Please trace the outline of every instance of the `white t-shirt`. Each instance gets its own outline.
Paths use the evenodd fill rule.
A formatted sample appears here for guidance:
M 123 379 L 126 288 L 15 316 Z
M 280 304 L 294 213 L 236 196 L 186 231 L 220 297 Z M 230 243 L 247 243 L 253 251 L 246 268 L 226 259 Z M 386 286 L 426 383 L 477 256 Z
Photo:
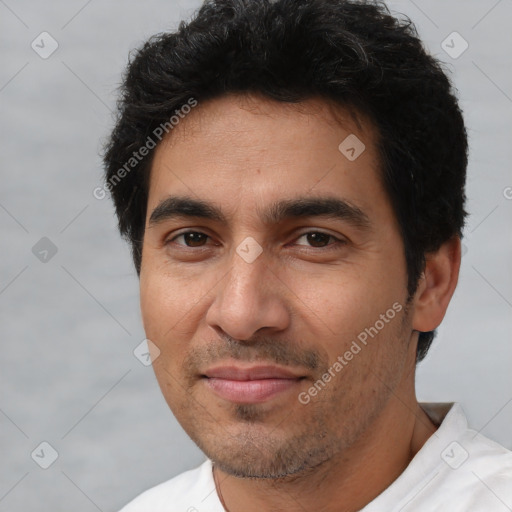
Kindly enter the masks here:
M 512 452 L 469 428 L 462 408 L 457 404 L 423 404 L 422 407 L 435 424 L 441 424 L 437 431 L 430 437 L 405 470 L 391 485 L 360 512 L 512 512 Z M 217 494 L 213 477 L 211 460 L 207 460 L 198 468 L 184 473 L 143 493 L 121 510 L 121 512 L 224 512 Z

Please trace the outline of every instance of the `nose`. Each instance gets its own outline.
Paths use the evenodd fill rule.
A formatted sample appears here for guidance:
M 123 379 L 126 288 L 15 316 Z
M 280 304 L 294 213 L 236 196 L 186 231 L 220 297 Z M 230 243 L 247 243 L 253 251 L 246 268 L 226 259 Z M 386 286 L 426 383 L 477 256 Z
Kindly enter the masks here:
M 276 332 L 286 329 L 290 321 L 290 315 L 286 300 L 286 286 L 276 275 L 276 271 L 269 268 L 263 253 L 254 261 L 249 263 L 236 253 L 230 261 L 231 266 L 229 271 L 215 289 L 216 293 L 207 313 L 206 318 L 208 325 L 217 331 L 221 331 L 233 338 L 239 340 L 248 340 L 259 331 Z

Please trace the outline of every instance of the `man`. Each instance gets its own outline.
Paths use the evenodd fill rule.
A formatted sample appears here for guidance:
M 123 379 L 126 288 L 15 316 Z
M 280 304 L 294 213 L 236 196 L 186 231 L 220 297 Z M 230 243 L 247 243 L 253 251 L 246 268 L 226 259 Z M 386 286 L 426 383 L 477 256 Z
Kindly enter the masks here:
M 230 511 L 485 511 L 512 510 L 512 453 L 469 429 L 458 404 L 418 404 L 415 393 L 415 366 L 425 355 L 450 302 L 458 279 L 468 145 L 463 120 L 449 81 L 438 63 L 425 52 L 410 22 L 393 18 L 383 4 L 342 0 L 215 0 L 206 2 L 190 23 L 181 25 L 176 33 L 159 35 L 145 44 L 127 68 L 118 121 L 105 154 L 107 186 L 115 203 L 121 232 L 130 242 L 140 282 L 142 317 L 157 379 L 168 404 L 187 433 L 208 457 L 203 465 L 145 492 L 124 508 L 124 512 Z

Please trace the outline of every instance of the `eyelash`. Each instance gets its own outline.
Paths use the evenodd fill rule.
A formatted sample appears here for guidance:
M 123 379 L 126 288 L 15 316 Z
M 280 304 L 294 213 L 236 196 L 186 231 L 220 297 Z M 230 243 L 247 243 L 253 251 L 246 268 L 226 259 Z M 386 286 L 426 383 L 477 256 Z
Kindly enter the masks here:
M 334 242 L 322 247 L 305 246 L 299 245 L 302 247 L 307 247 L 310 249 L 326 250 L 335 249 L 347 243 L 346 241 L 338 238 L 331 234 L 316 230 L 312 230 L 303 233 L 298 236 L 296 240 L 297 240 L 310 234 L 318 234 L 328 236 L 329 238 L 334 240 Z M 164 245 L 168 245 L 176 241 L 175 240 L 188 234 L 198 234 L 203 235 L 210 239 L 211 237 L 202 232 L 198 231 L 189 230 L 181 233 L 166 241 Z M 189 249 L 204 249 L 205 246 L 193 247 L 188 246 L 185 244 L 176 244 Z

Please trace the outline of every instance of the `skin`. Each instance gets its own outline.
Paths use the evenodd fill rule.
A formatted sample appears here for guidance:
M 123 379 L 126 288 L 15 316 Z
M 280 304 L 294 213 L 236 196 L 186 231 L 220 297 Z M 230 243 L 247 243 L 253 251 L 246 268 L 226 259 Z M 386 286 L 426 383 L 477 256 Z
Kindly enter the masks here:
M 231 95 L 199 104 L 156 149 L 151 171 L 140 283 L 142 316 L 146 335 L 155 345 L 153 366 L 164 397 L 183 428 L 215 464 L 215 474 L 226 508 L 231 512 L 273 510 L 355 511 L 367 504 L 395 480 L 436 428 L 416 402 L 414 383 L 417 332 L 435 329 L 440 324 L 456 285 L 460 260 L 460 241 L 455 237 L 429 256 L 415 295 L 408 303 L 406 267 L 402 241 L 395 216 L 380 179 L 375 130 L 364 117 L 314 98 L 294 106 L 254 96 Z M 259 404 L 234 403 L 214 394 L 203 375 L 214 365 L 231 364 L 245 367 L 264 363 L 281 365 L 300 377 L 290 388 Z M 264 214 L 274 202 L 299 198 L 335 197 L 357 207 L 369 221 L 364 227 L 347 219 L 313 216 L 266 222 Z M 183 196 L 212 203 L 222 211 L 224 221 L 186 216 L 150 220 L 154 210 L 170 196 Z M 365 329 L 374 325 L 395 303 L 403 308 L 342 367 L 305 405 L 297 398 L 310 390 Z M 367 147 L 355 161 L 350 161 L 337 148 L 349 134 L 355 134 Z M 257 241 L 263 252 L 248 264 L 236 250 L 248 236 Z M 188 230 L 204 235 L 179 236 Z

